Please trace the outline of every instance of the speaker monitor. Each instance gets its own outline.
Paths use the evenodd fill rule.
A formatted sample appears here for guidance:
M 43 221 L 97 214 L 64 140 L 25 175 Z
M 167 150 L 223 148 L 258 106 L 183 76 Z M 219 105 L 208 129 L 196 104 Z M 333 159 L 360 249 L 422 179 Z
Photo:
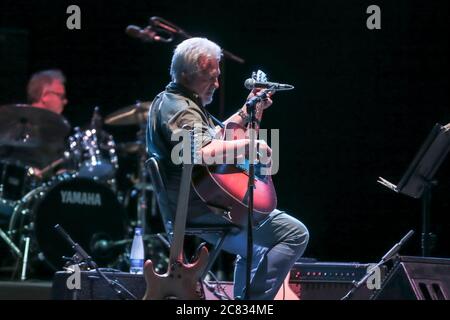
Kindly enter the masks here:
M 404 256 L 399 258 L 392 270 L 383 282 L 381 289 L 373 295 L 373 299 L 380 300 L 449 300 L 450 296 L 450 259 L 419 257 L 412 257 Z
M 365 276 L 371 264 L 330 262 L 296 262 L 291 271 L 289 285 L 293 292 L 298 296 L 300 300 L 340 300 L 353 288 L 355 280 L 357 282 Z M 368 289 L 367 286 L 362 286 L 352 295 L 352 299 L 357 300 L 368 300 L 373 293 L 373 290 Z M 382 278 L 386 272 L 386 268 L 382 267 L 380 271 Z
M 116 300 L 120 298 L 104 279 L 95 271 L 81 271 L 78 286 L 77 284 L 78 289 L 75 288 L 75 282 L 68 278 L 73 274 L 69 272 L 61 271 L 55 273 L 52 289 L 52 298 L 58 300 Z M 108 279 L 117 281 L 140 300 L 144 296 L 146 288 L 146 283 L 143 275 L 132 274 L 121 272 L 102 271 Z M 74 288 L 69 288 L 67 282 L 71 282 Z

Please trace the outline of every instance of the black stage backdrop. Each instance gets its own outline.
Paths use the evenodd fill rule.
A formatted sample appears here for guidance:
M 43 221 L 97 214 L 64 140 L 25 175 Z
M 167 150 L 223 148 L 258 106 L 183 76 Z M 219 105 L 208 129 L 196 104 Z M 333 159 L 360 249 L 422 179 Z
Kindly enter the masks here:
M 328 261 L 376 261 L 411 228 L 417 232 L 403 249 L 402 254 L 420 255 L 421 201 L 396 194 L 377 184 L 377 176 L 383 176 L 396 184 L 435 122 L 450 123 L 449 84 L 449 1 L 369 1 L 355 0 L 323 1 L 161 1 L 34 1 L 0 0 L 0 27 L 2 31 L 0 104 L 24 102 L 26 81 L 30 74 L 40 69 L 59 68 L 67 75 L 68 105 L 64 114 L 74 126 L 88 123 L 94 106 L 100 106 L 103 116 L 138 101 L 149 101 L 169 83 L 168 71 L 174 46 L 182 40 L 179 36 L 171 43 L 143 43 L 126 35 L 124 31 L 127 25 L 134 24 L 145 27 L 150 16 L 159 16 L 176 24 L 192 35 L 206 37 L 246 60 L 243 65 L 226 59 L 223 77 L 225 108 L 219 106 L 220 91 L 210 109 L 214 115 L 225 118 L 241 106 L 248 92 L 242 84 L 258 67 L 267 72 L 270 80 L 296 85 L 294 91 L 276 93 L 273 106 L 266 112 L 262 127 L 280 129 L 280 170 L 274 177 L 280 208 L 286 209 L 304 222 L 309 229 L 311 237 L 305 256 Z M 433 256 L 449 257 L 449 223 L 450 159 L 446 159 L 436 176 L 439 181 L 432 198 L 431 230 L 438 236 Z M 373 3 L 381 8 L 381 30 L 368 30 L 366 8 Z M 81 8 L 81 30 L 68 30 L 66 9 L 73 3 Z M 132 140 L 136 132 L 134 127 L 106 128 L 120 142 Z

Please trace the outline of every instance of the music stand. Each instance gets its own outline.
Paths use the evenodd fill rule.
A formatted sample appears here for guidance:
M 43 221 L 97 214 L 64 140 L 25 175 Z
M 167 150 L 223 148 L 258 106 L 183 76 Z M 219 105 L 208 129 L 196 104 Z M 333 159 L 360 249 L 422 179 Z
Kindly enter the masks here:
M 421 197 L 422 203 L 422 229 L 421 242 L 422 256 L 429 256 L 431 247 L 430 239 L 432 235 L 429 233 L 430 215 L 431 189 L 437 183 L 432 178 L 444 160 L 450 148 L 450 124 L 443 126 L 437 123 L 433 128 L 419 150 L 398 184 L 399 185 L 395 185 L 380 176 L 377 182 L 398 193 L 401 193 L 417 199 Z

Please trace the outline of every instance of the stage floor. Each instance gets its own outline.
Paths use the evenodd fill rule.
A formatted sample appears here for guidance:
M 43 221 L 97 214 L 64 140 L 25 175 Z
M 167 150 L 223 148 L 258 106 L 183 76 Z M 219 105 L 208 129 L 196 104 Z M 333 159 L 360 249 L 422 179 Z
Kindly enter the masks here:
M 31 280 L 29 281 L 0 281 L 0 300 L 46 300 L 51 299 L 52 282 L 48 281 Z

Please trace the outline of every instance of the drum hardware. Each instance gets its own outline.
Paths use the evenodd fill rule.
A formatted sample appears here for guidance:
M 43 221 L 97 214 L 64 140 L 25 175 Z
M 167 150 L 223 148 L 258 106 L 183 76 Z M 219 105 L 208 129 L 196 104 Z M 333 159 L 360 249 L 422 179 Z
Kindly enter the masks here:
M 0 228 L 0 236 L 11 249 L 11 250 L 17 257 L 18 258 L 22 258 L 22 253 L 20 250 L 14 243 L 6 233 Z
M 39 179 L 36 168 L 24 166 L 17 162 L 15 163 L 0 161 L 0 200 L 4 200 L 4 204 L 8 203 L 13 206 L 24 194 L 37 186 Z
M 26 276 L 28 261 L 29 252 L 30 242 L 30 237 L 25 237 L 24 240 L 25 244 L 23 260 L 22 265 L 21 281 L 23 281 L 27 279 Z
M 15 206 L 22 197 L 41 183 L 40 169 L 61 156 L 64 149 L 65 139 L 70 130 L 70 126 L 68 122 L 63 116 L 44 109 L 22 104 L 0 105 L 0 216 L 8 217 L 9 221 Z M 16 247 L 11 250 L 17 255 Z
M 145 166 L 147 155 L 145 148 L 146 137 L 145 136 L 148 112 L 149 112 L 151 105 L 151 101 L 143 102 L 137 101 L 136 104 L 125 107 L 118 110 L 105 118 L 105 124 L 115 126 L 135 125 L 139 126 L 139 130 L 137 133 L 137 137 L 136 141 L 125 143 L 120 145 L 121 150 L 130 153 L 138 154 L 138 169 L 137 178 L 134 182 L 134 188 L 137 194 L 137 218 L 136 225 L 142 228 L 143 235 L 147 234 L 146 218 L 148 207 L 147 208 L 148 198 L 147 191 L 154 192 L 147 172 Z M 154 193 L 151 207 L 151 215 L 156 217 L 156 201 Z
M 138 168 L 138 178 L 135 187 L 138 193 L 137 204 L 137 225 L 141 227 L 143 235 L 147 235 L 146 217 L 148 210 L 148 196 L 147 192 L 151 191 L 153 196 L 152 203 L 151 214 L 154 218 L 156 215 L 156 200 L 153 188 L 150 182 L 150 178 L 145 166 L 145 162 L 147 158 L 147 154 L 145 150 L 141 148 L 140 152 L 138 154 L 139 159 Z M 144 145 L 145 141 L 146 123 L 141 121 L 140 125 L 140 129 L 137 133 L 137 140 L 139 144 Z
M 127 249 L 123 248 L 132 241 L 126 237 L 129 225 L 124 209 L 115 191 L 115 177 L 118 166 L 115 143 L 112 136 L 102 130 L 102 120 L 98 106 L 94 111 L 89 127 L 83 129 L 75 128 L 75 133 L 68 138 L 69 146 L 63 147 L 70 130 L 68 123 L 62 116 L 35 107 L 23 105 L 0 106 L 0 204 L 5 203 L 12 211 L 7 214 L 9 223 L 8 230 L 0 231 L 0 236 L 8 245 L 16 261 L 15 275 L 22 281 L 44 270 L 48 272 L 62 269 L 64 262 L 61 258 L 66 255 L 68 249 L 51 232 L 52 223 L 61 223 L 86 247 L 99 263 L 106 265 L 116 265 L 121 258 L 125 263 Z M 133 186 L 137 200 L 137 224 L 145 228 L 148 206 L 149 194 L 153 189 L 144 166 L 146 158 L 145 141 L 146 118 L 151 102 L 137 103 L 106 117 L 110 125 L 140 125 L 136 141 L 120 145 L 119 150 L 138 156 L 138 170 Z M 152 256 L 159 256 L 163 264 L 167 257 L 159 245 L 152 240 L 145 245 Z M 156 216 L 156 200 L 152 199 L 150 211 L 152 216 Z M 56 169 L 61 166 L 69 171 L 62 174 L 55 174 Z M 14 125 L 8 124 L 9 118 Z
M 112 136 L 102 129 L 102 118 L 100 114 L 99 107 L 95 107 L 89 127 L 83 130 L 78 127 L 74 128 L 75 134 L 69 137 L 69 150 L 64 157 L 71 163 L 73 169 L 77 172 L 79 177 L 84 177 L 108 183 L 116 192 L 116 185 L 115 176 L 118 169 L 118 158 L 116 152 L 116 146 Z
M 126 221 L 125 212 L 112 190 L 106 185 L 87 178 L 81 178 L 74 174 L 64 174 L 58 176 L 27 194 L 16 206 L 12 215 L 8 233 L 10 238 L 17 246 L 30 237 L 28 248 L 23 254 L 22 267 L 22 278 L 25 274 L 24 268 L 37 273 L 43 269 L 47 272 L 61 270 L 64 264 L 60 257 L 68 255 L 69 248 L 59 241 L 57 235 L 52 231 L 52 226 L 58 223 L 64 223 L 67 230 L 76 235 L 82 245 L 89 249 L 93 257 L 103 264 L 113 263 L 114 259 L 120 254 L 120 246 L 110 247 L 108 251 L 98 250 L 99 244 L 103 241 L 110 243 L 125 239 L 126 227 Z

